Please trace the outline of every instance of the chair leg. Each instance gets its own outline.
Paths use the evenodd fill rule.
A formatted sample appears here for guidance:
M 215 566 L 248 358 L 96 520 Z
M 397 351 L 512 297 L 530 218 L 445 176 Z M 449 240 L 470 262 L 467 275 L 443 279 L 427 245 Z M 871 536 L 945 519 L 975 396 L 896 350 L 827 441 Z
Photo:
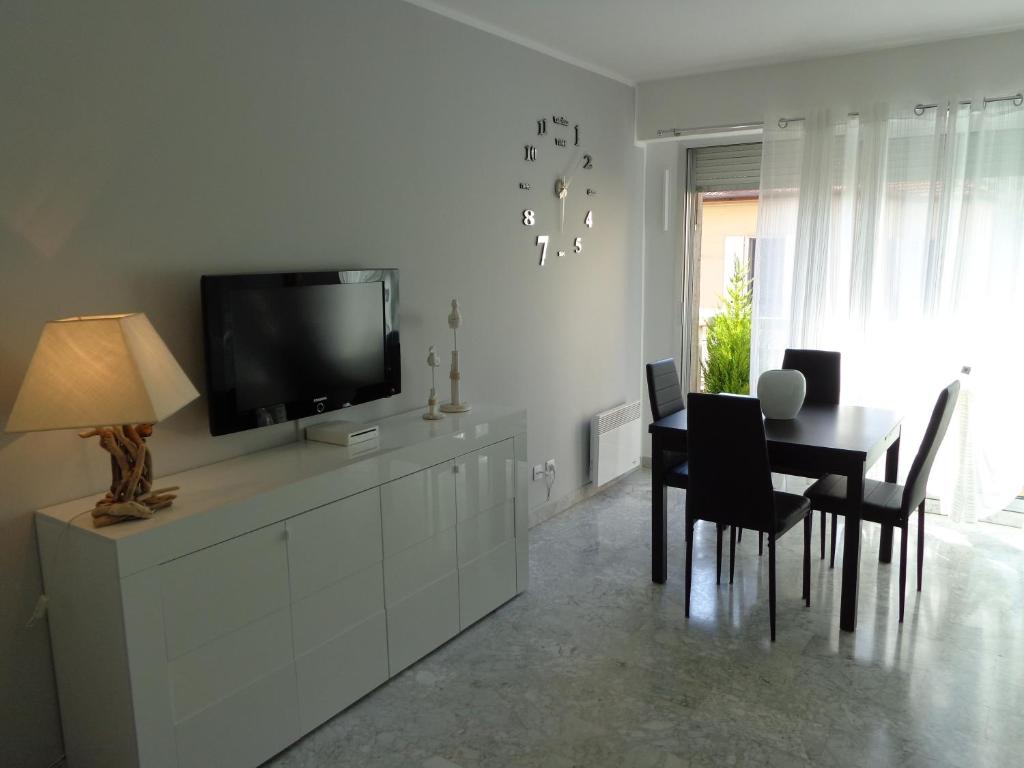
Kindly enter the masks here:
M 838 513 L 832 513 L 831 529 L 832 537 L 831 535 L 830 569 L 834 568 L 835 564 L 836 545 L 837 537 L 837 529 Z
M 724 526 L 720 524 L 716 524 L 716 533 L 717 537 L 716 546 L 716 584 L 721 584 L 722 553 L 723 537 Z
M 903 624 L 904 618 L 905 596 L 908 542 L 909 530 L 909 521 L 904 521 L 901 538 L 899 581 L 899 622 Z
M 827 514 L 823 509 L 820 513 L 821 524 L 820 537 L 820 559 L 825 560 L 826 540 L 826 532 Z
M 737 532 L 735 526 L 730 526 L 730 561 L 729 580 L 730 586 L 734 581 L 734 577 L 736 553 Z
M 770 621 L 770 637 L 772 642 L 775 642 L 776 636 L 776 598 L 775 575 L 775 542 L 774 535 L 769 534 L 768 542 L 769 556 L 769 599 Z
M 922 587 L 923 575 L 924 538 L 925 516 L 925 502 L 922 501 L 918 509 L 917 553 L 917 591 L 920 592 Z
M 737 541 L 740 542 L 742 541 L 742 531 L 743 531 L 742 527 L 740 527 L 737 534 Z
M 811 550 L 812 528 L 813 512 L 808 512 L 804 519 L 804 547 L 803 570 L 803 596 L 805 600 L 805 605 L 810 607 L 810 570 Z
M 685 587 L 685 616 L 689 618 L 690 608 L 690 602 L 692 575 L 693 533 L 693 526 L 691 521 L 687 518 L 686 523 L 686 554 L 685 558 L 686 562 Z
M 758 534 L 758 555 L 762 557 L 763 551 L 763 535 L 760 531 Z

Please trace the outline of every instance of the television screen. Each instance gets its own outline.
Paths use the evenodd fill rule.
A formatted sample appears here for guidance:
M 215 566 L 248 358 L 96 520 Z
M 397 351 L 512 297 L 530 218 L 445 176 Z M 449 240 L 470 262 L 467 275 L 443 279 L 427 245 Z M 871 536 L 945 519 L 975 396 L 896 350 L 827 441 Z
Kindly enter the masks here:
M 400 393 L 400 362 L 397 315 L 398 283 L 397 269 L 264 275 L 203 276 L 202 283 L 211 433 L 217 435 L 299 418 Z

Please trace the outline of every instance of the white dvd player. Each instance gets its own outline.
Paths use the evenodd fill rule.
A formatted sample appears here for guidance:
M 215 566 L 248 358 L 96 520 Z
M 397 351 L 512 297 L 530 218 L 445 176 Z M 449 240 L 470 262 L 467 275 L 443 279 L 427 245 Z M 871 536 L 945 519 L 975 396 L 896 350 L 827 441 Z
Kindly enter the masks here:
M 362 424 L 344 421 L 332 421 L 315 424 L 305 428 L 305 435 L 308 440 L 346 446 L 350 446 L 375 440 L 379 437 L 379 427 L 374 424 Z

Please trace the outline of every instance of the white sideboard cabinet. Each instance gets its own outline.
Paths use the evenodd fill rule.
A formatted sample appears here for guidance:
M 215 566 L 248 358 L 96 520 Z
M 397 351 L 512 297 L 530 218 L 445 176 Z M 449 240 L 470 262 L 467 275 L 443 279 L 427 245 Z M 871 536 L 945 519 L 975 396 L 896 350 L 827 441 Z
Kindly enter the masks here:
M 473 411 L 436 422 L 423 421 L 418 411 L 381 420 L 379 442 L 349 448 L 309 442 L 295 443 L 161 478 L 161 484 L 182 486 L 175 505 L 152 518 L 94 530 L 87 514 L 92 497 L 38 511 L 36 519 L 69 767 L 250 768 L 265 761 L 528 587 L 526 413 L 518 409 L 475 405 Z

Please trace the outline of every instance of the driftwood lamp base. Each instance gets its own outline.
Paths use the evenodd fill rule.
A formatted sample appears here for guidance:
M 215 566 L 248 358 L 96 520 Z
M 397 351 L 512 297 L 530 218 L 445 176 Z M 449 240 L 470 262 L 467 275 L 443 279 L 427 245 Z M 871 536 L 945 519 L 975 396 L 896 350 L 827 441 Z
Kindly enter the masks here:
M 101 447 L 111 455 L 112 480 L 110 489 L 102 499 L 98 500 L 92 514 L 94 527 L 103 527 L 130 519 L 149 518 L 158 510 L 169 507 L 176 496 L 173 492 L 177 487 L 153 489 L 152 458 L 145 441 L 153 432 L 153 424 L 128 424 L 116 426 L 96 428 L 79 433 L 82 438 L 99 437 Z

